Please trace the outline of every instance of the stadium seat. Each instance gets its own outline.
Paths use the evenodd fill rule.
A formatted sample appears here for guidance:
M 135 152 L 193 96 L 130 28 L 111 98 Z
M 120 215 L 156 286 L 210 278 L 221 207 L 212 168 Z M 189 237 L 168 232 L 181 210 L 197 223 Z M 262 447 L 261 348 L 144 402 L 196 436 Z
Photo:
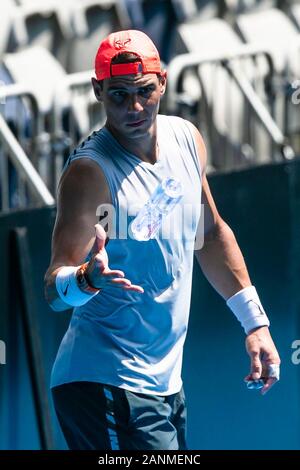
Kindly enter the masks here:
M 183 83 L 184 92 L 200 103 L 199 109 L 201 130 L 206 134 L 210 159 L 210 165 L 214 168 L 220 168 L 225 169 L 239 166 L 255 157 L 256 161 L 263 161 L 269 154 L 270 141 L 265 132 L 255 120 L 249 120 L 249 109 L 242 93 L 235 82 L 221 64 L 209 64 L 199 66 L 199 75 L 201 87 L 191 71 Z M 207 22 L 199 23 L 195 21 L 180 25 L 178 29 L 178 39 L 177 46 L 180 52 L 200 53 L 204 57 L 213 57 L 217 54 L 225 56 L 231 52 L 243 46 L 239 37 L 224 20 L 216 18 Z M 256 70 L 251 59 L 234 62 L 235 71 L 242 75 L 249 82 L 254 79 Z M 255 148 L 245 144 L 252 133 L 252 142 Z
M 294 136 L 300 131 L 300 114 L 298 108 L 291 102 L 290 95 L 293 92 L 292 85 L 300 76 L 300 35 L 296 27 L 286 15 L 281 11 L 277 9 L 269 9 L 269 10 L 238 16 L 236 20 L 236 25 L 241 35 L 245 42 L 253 44 L 258 44 L 269 49 L 273 58 L 275 70 L 280 78 L 277 86 L 282 89 L 280 94 L 283 99 L 278 98 L 276 105 L 277 109 L 276 114 L 277 121 L 286 134 L 290 136 Z
M 6 54 L 4 57 L 4 63 L 15 83 L 20 83 L 32 90 L 38 101 L 40 113 L 45 114 L 51 111 L 56 88 L 59 83 L 65 76 L 65 71 L 52 55 L 45 49 L 39 46 L 34 46 L 15 53 Z
M 300 77 L 300 62 L 298 56 L 299 47 L 297 49 L 297 41 L 299 46 L 299 35 L 297 30 L 290 20 L 282 11 L 275 9 L 267 10 L 238 16 L 236 20 L 236 25 L 241 35 L 245 42 L 254 44 L 258 44 L 269 49 L 272 53 L 274 58 L 274 63 L 277 71 L 281 73 L 285 71 L 288 61 L 291 72 L 296 76 Z
M 35 45 L 43 47 L 50 51 L 61 64 L 65 67 L 67 58 L 67 44 L 70 39 L 72 33 L 70 21 L 66 14 L 66 10 L 54 0 L 47 0 L 43 2 L 39 2 L 31 0 L 23 0 L 18 8 L 18 13 L 19 21 L 23 23 L 23 27 L 25 32 L 23 36 L 21 46 Z
M 95 53 L 102 39 L 111 32 L 121 29 L 125 29 L 129 27 L 129 19 L 121 2 L 115 1 L 102 1 L 90 0 L 83 2 L 74 2 L 72 12 L 72 23 L 74 30 L 74 37 L 69 44 L 67 71 L 70 73 L 78 72 L 92 69 Z
M 17 19 L 17 8 L 15 2 L 12 0 L 2 0 L 0 4 L 0 59 L 5 52 L 13 51 L 17 46 L 17 39 L 15 33 L 19 33 L 19 37 L 22 32 L 18 27 L 19 23 Z
M 133 29 L 140 29 L 146 33 L 154 42 L 160 53 L 161 58 L 165 63 L 169 62 L 172 50 L 173 40 L 177 23 L 184 19 L 187 12 L 183 8 L 185 2 L 178 2 L 170 0 L 130 0 L 126 2 Z
M 230 13 L 234 15 L 251 12 L 251 11 L 264 10 L 268 9 L 272 7 L 276 6 L 276 0 L 225 0 L 226 10 Z
M 296 24 L 298 28 L 299 32 L 300 30 L 300 3 L 298 4 L 292 5 L 290 9 L 291 14 L 292 18 Z

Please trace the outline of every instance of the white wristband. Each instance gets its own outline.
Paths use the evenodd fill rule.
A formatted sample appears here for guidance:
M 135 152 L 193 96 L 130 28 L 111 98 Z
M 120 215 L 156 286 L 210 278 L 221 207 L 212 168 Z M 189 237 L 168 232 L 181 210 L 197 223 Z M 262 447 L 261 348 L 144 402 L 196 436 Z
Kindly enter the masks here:
M 80 306 L 85 304 L 93 297 L 98 294 L 99 291 L 92 294 L 83 292 L 79 287 L 77 283 L 76 274 L 80 266 L 75 267 L 73 266 L 63 266 L 59 271 L 56 276 L 56 288 L 58 293 L 60 297 L 65 303 L 75 307 Z
M 259 298 L 256 290 L 254 286 L 250 286 L 243 289 L 235 294 L 227 300 L 226 304 L 230 308 L 237 318 L 241 323 L 244 329 L 246 334 L 247 334 L 252 330 L 258 327 L 265 326 L 269 326 L 270 324 L 269 320 L 263 308 Z

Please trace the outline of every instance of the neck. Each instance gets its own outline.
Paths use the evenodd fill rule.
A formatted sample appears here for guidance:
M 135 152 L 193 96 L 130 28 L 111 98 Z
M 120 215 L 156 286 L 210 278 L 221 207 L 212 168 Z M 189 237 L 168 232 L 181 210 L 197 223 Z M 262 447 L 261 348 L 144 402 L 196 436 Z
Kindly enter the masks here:
M 157 137 L 157 131 L 156 122 L 153 126 L 149 131 L 149 133 L 140 139 L 129 139 L 124 137 L 117 132 L 110 124 L 106 122 L 105 126 L 111 133 L 118 142 L 129 152 L 133 154 L 139 158 L 143 161 L 153 164 L 157 161 L 159 152 L 158 148 Z

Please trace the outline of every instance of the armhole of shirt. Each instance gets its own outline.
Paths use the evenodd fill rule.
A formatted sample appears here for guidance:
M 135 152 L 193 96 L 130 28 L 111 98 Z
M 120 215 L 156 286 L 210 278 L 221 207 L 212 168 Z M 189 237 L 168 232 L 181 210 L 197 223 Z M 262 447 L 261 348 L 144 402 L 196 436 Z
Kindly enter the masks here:
M 202 166 L 200 163 L 200 157 L 198 153 L 197 146 L 195 140 L 194 134 L 193 133 L 193 129 L 189 121 L 185 120 L 184 121 L 185 125 L 188 131 L 189 136 L 190 136 L 193 148 L 194 151 L 192 153 L 193 159 L 197 169 L 199 176 L 201 184 L 202 182 Z

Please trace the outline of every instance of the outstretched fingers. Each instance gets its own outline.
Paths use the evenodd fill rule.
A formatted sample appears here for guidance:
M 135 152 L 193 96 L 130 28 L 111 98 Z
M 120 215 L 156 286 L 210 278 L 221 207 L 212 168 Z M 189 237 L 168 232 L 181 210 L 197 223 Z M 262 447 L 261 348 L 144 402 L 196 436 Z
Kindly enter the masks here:
M 124 286 L 124 290 L 128 290 L 141 293 L 144 293 L 144 291 L 143 287 L 142 287 L 138 285 L 131 284 L 130 286 Z
M 143 293 L 144 289 L 140 286 L 138 285 L 132 284 L 130 280 L 125 278 L 125 274 L 121 271 L 117 270 L 107 270 L 102 273 L 102 277 L 106 278 L 106 283 L 113 285 L 116 287 L 123 288 L 124 290 L 128 290 L 136 292 Z

